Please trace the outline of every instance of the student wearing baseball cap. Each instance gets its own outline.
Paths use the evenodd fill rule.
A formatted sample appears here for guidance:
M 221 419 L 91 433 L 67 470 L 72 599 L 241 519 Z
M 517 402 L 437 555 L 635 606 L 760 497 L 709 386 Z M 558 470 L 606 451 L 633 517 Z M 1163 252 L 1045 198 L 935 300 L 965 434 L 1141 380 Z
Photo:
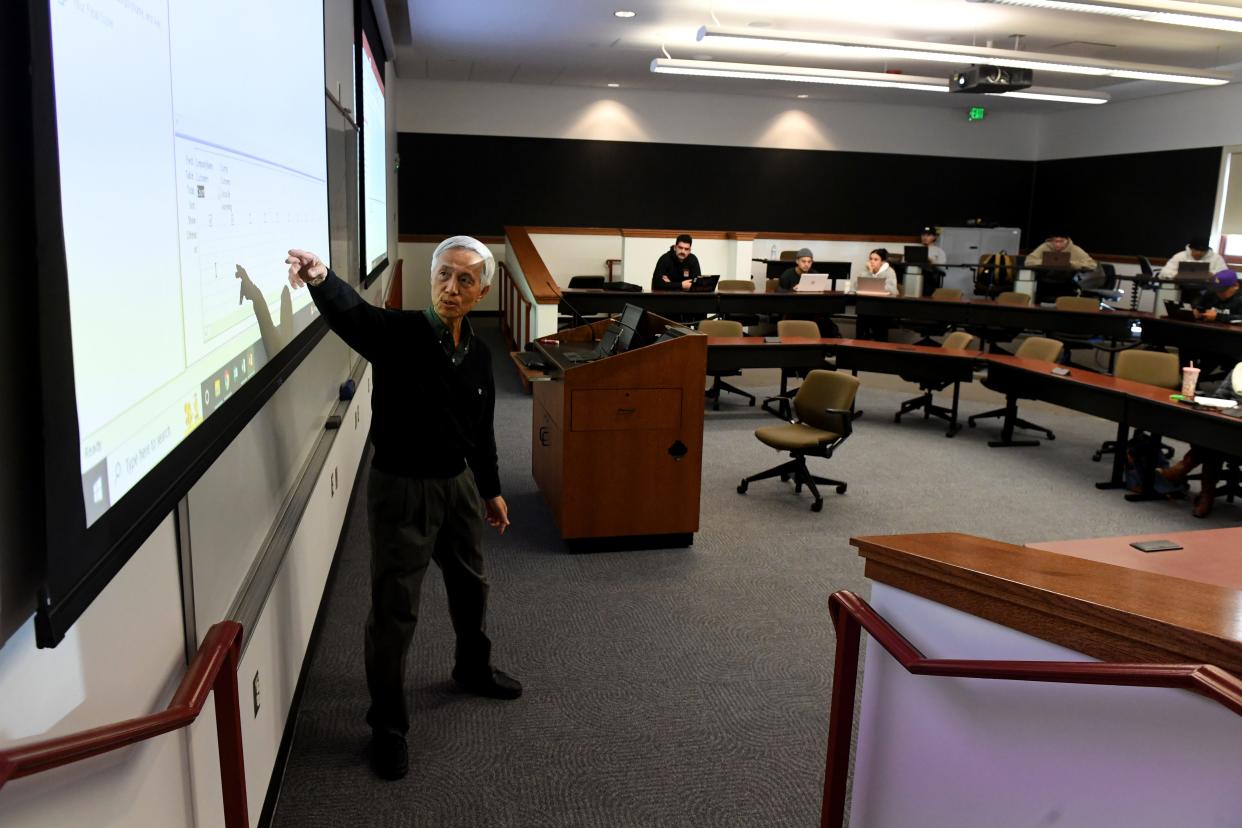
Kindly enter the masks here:
M 1242 318 L 1242 295 L 1239 291 L 1238 274 L 1231 269 L 1223 269 L 1215 274 L 1214 282 L 1200 297 L 1195 309 L 1196 318 L 1211 321 Z

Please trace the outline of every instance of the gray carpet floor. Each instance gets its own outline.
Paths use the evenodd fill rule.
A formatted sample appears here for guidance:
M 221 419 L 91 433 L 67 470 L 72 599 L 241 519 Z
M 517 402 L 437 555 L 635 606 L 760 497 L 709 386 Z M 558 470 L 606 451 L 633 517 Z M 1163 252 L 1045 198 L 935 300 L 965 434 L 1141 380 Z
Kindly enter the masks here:
M 1037 448 L 989 449 L 997 420 L 947 439 L 937 421 L 892 423 L 892 411 L 916 389 L 893 378 L 865 374 L 858 404 L 866 413 L 836 458 L 815 465 L 822 474 L 850 482 L 846 496 L 826 492 L 823 512 L 811 513 L 809 496 L 775 480 L 753 484 L 745 497 L 734 491 L 739 478 L 779 463 L 781 457 L 754 440 L 753 429 L 776 421 L 730 395 L 706 419 L 700 531 L 690 549 L 566 554 L 530 474 L 530 404 L 487 322 L 478 326 L 493 341 L 498 383 L 497 431 L 503 484 L 514 524 L 505 536 L 487 538 L 494 663 L 523 680 L 526 694 L 513 703 L 478 699 L 456 692 L 449 680 L 454 643 L 441 580 L 430 573 L 408 671 L 413 714 L 410 775 L 395 784 L 376 779 L 367 767 L 362 635 L 368 600 L 367 533 L 363 504 L 355 503 L 308 671 L 275 826 L 495 826 L 814 825 L 819 819 L 834 641 L 825 605 L 831 592 L 844 588 L 868 595 L 861 560 L 847 541 L 851 535 L 953 530 L 1015 542 L 1210 528 L 1238 523 L 1242 507 L 1222 504 L 1210 520 L 1194 520 L 1187 502 L 1126 503 L 1119 492 L 1100 492 L 1091 485 L 1108 471 L 1089 456 L 1114 430 L 1113 424 L 1041 404 L 1022 405 L 1023 416 L 1052 428 L 1058 438 Z M 963 390 L 963 414 L 996 407 L 1001 399 L 977 384 Z M 762 393 L 776 388 L 776 371 L 753 371 L 742 382 Z

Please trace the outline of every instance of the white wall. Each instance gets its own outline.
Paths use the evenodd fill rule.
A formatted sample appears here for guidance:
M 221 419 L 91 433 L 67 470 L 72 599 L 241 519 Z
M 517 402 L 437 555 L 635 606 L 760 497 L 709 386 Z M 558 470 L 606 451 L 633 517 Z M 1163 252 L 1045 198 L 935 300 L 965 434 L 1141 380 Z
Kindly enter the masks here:
M 1041 160 L 1232 145 L 1242 142 L 1242 82 L 1224 86 L 1193 90 L 1069 110 L 1042 116 L 1039 125 L 1039 138 L 1036 157 Z
M 154 532 L 54 649 L 35 649 L 32 620 L 0 648 L 0 745 L 50 738 L 164 709 L 185 669 L 175 531 L 170 517 Z M 59 828 L 70 825 L 88 825 L 92 828 L 189 825 L 191 798 L 184 732 L 174 732 L 109 754 L 7 784 L 0 794 L 0 823 L 11 828 Z
M 409 132 L 536 137 L 928 155 L 939 156 L 1030 160 L 1036 157 L 1038 115 L 1001 112 L 983 122 L 967 123 L 962 109 L 912 105 L 798 101 L 748 96 L 633 90 L 602 90 L 576 87 L 400 80 L 395 86 L 398 131 Z
M 605 259 L 622 259 L 622 238 L 619 233 L 594 235 L 531 233 L 531 240 L 558 286 L 566 287 L 574 275 L 607 275 Z

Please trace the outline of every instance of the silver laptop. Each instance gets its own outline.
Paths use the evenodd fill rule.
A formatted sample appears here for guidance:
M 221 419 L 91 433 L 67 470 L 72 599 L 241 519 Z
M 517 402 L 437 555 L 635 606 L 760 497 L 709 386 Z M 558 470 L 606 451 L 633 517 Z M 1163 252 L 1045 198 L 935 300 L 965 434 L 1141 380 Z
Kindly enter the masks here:
M 802 275 L 800 281 L 794 288 L 795 291 L 802 292 L 823 292 L 831 290 L 829 275 L 808 273 Z
M 860 276 L 857 281 L 857 293 L 861 295 L 878 295 L 887 296 L 888 292 L 885 285 L 886 281 L 886 277 L 866 276 Z

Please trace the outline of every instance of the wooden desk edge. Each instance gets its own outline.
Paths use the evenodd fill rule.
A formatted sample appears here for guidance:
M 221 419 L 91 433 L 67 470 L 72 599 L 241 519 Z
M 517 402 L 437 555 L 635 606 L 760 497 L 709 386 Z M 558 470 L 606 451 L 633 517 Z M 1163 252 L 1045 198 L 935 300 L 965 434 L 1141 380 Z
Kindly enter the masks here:
M 1212 664 L 1242 676 L 1242 592 L 957 533 L 931 533 L 850 538 L 866 561 L 865 573 L 868 578 L 1105 661 Z

